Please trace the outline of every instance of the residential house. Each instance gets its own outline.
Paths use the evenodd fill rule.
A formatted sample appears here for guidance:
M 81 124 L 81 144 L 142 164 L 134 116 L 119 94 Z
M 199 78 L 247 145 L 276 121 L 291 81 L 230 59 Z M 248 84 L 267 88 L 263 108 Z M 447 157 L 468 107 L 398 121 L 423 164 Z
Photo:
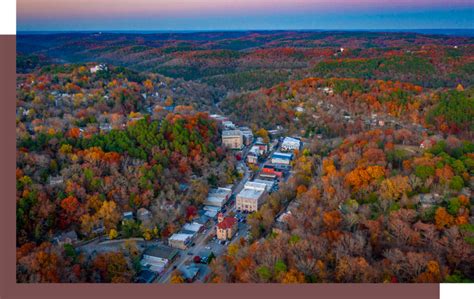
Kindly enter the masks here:
M 50 186 L 54 186 L 63 184 L 64 180 L 62 176 L 50 176 L 49 178 L 49 182 Z
M 78 241 L 78 237 L 76 232 L 72 230 L 58 235 L 53 239 L 53 243 L 54 243 L 60 246 L 67 244 L 73 245 L 77 243 Z
M 252 164 L 257 164 L 258 162 L 258 156 L 255 152 L 249 151 L 249 154 L 248 152 L 246 159 L 247 157 L 247 163 Z

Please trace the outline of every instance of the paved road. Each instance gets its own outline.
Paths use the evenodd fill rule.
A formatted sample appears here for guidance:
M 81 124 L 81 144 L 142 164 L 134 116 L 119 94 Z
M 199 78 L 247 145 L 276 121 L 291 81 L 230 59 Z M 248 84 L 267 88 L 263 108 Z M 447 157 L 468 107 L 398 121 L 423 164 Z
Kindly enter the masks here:
M 207 247 L 211 247 L 211 251 L 217 256 L 222 254 L 226 249 L 227 246 L 218 244 L 210 240 L 215 234 L 215 226 L 216 224 L 214 220 L 211 220 L 206 226 L 206 230 L 204 234 L 200 233 L 194 241 L 195 245 L 187 249 L 180 252 L 180 256 L 157 278 L 156 283 L 168 283 L 174 270 L 179 268 L 189 262 L 193 262 L 193 257 L 198 254 Z M 234 198 L 243 188 L 245 184 L 250 178 L 250 169 L 242 162 L 238 162 L 243 164 L 244 170 L 243 178 L 240 181 L 234 188 L 231 197 Z M 235 211 L 235 203 L 226 211 L 225 215 Z M 243 161 L 248 151 L 247 147 L 243 152 Z

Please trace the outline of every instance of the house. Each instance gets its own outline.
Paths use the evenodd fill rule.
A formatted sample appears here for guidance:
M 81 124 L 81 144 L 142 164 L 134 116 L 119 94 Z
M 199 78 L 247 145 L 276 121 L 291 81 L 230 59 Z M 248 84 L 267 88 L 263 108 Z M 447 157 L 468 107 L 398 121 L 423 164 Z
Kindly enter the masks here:
M 285 137 L 282 143 L 281 148 L 282 151 L 289 152 L 296 150 L 299 150 L 301 146 L 301 141 L 298 139 L 290 137 Z
M 101 123 L 99 126 L 99 130 L 102 132 L 108 132 L 112 130 L 112 127 L 110 123 Z
M 50 186 L 52 186 L 61 185 L 64 181 L 63 177 L 61 176 L 50 176 L 49 178 L 49 182 Z
M 104 64 L 100 64 L 90 68 L 90 72 L 93 73 L 95 73 L 99 71 L 107 71 L 108 69 L 106 65 Z
M 140 262 L 141 266 L 146 269 L 152 271 L 156 273 L 162 273 L 165 268 L 175 259 L 178 254 L 178 250 L 164 245 L 157 245 L 159 246 L 148 247 L 144 252 L 142 258 Z
M 247 163 L 252 164 L 257 164 L 258 162 L 258 156 L 257 154 L 253 152 L 249 152 L 247 155 Z
M 67 244 L 73 245 L 77 243 L 78 241 L 78 237 L 76 232 L 72 230 L 71 231 L 60 234 L 53 239 L 53 243 L 54 243 L 60 246 Z
M 260 155 L 266 154 L 269 148 L 268 149 L 268 144 L 264 143 L 262 138 L 259 137 L 255 143 L 253 147 L 257 147 Z
M 249 182 L 245 184 L 244 189 L 237 195 L 236 200 L 236 208 L 239 210 L 248 211 L 250 212 L 257 211 L 263 201 L 264 197 L 266 193 L 266 185 L 253 182 Z
M 180 233 L 174 233 L 168 240 L 168 242 L 169 246 L 180 249 L 184 250 L 188 248 L 187 247 L 190 241 L 192 240 L 193 236 L 192 234 Z
M 208 195 L 208 196 L 204 202 L 204 205 L 217 207 L 221 208 L 227 201 L 230 197 L 233 191 L 229 188 L 224 188 L 220 187 L 216 189 L 211 189 Z
M 144 222 L 151 219 L 152 217 L 152 215 L 150 211 L 144 208 L 139 208 L 137 212 L 137 219 L 143 222 Z
M 137 219 L 146 227 L 151 228 L 152 224 L 152 213 L 148 210 L 144 208 L 140 208 L 137 212 Z
M 204 249 L 199 252 L 197 256 L 199 256 L 200 260 L 200 263 L 207 264 L 209 264 L 212 259 L 214 256 L 213 252 L 210 250 Z
M 234 217 L 226 217 L 221 213 L 219 213 L 218 218 L 218 222 L 216 226 L 216 235 L 219 240 L 229 240 L 233 237 L 237 230 L 237 219 Z
M 256 179 L 254 179 L 253 182 L 266 185 L 266 189 L 267 191 L 272 190 L 272 189 L 275 185 L 275 181 L 273 180 Z
M 122 224 L 126 221 L 130 221 L 134 220 L 133 213 L 134 212 L 129 211 L 122 213 Z
M 243 135 L 241 131 L 239 130 L 224 130 L 222 133 L 222 144 L 226 147 L 232 149 L 242 149 L 243 145 Z
M 289 153 L 276 152 L 272 155 L 271 159 L 271 163 L 274 164 L 290 165 L 292 158 L 293 158 L 293 154 Z
M 186 281 L 191 282 L 195 279 L 198 274 L 200 269 L 197 265 L 193 264 L 188 264 L 190 265 L 185 265 L 179 268 L 179 270 L 182 274 L 183 277 Z

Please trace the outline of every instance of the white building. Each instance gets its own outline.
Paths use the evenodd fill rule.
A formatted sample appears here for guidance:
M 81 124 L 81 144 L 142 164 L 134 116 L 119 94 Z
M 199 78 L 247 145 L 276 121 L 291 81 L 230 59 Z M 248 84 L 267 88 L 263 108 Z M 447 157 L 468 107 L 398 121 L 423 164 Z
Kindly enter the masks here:
M 183 250 L 187 249 L 187 247 L 188 243 L 192 240 L 193 236 L 192 234 L 180 233 L 174 233 L 168 240 L 169 247 L 170 246 L 176 248 L 183 249 Z
M 104 64 L 100 64 L 90 68 L 90 72 L 92 73 L 96 73 L 98 71 L 104 71 L 108 70 L 107 66 Z
M 241 131 L 239 130 L 224 130 L 222 133 L 222 144 L 226 147 L 232 149 L 242 149 L 243 145 L 243 135 Z
M 252 181 L 250 182 L 245 183 L 244 187 L 245 189 L 249 189 L 258 190 L 267 191 L 267 184 L 258 182 Z
M 200 231 L 203 226 L 203 225 L 196 222 L 191 222 L 193 223 L 186 223 L 183 227 L 183 229 L 187 231 L 191 231 L 195 233 L 198 233 Z
M 236 208 L 239 210 L 248 211 L 250 212 L 257 211 L 263 201 L 266 194 L 267 185 L 263 183 L 253 182 L 247 182 L 245 185 L 243 190 L 237 195 L 236 200 Z
M 282 151 L 290 151 L 299 150 L 301 146 L 301 141 L 298 139 L 290 137 L 285 137 L 282 143 L 281 148 Z
M 229 188 L 224 188 L 220 187 L 216 189 L 211 189 L 208 195 L 208 196 L 204 202 L 204 205 L 212 206 L 221 208 L 227 201 L 230 197 L 233 191 Z

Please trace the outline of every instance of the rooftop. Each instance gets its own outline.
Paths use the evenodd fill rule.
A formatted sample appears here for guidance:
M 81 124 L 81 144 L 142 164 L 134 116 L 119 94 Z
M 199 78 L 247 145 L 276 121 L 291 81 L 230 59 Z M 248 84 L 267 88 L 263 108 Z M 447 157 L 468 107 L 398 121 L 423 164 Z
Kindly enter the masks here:
M 169 240 L 172 241 L 186 241 L 191 238 L 192 238 L 193 235 L 189 234 L 181 233 L 176 233 L 171 236 L 170 236 Z
M 241 131 L 239 130 L 225 130 L 223 131 L 222 132 L 222 136 L 225 137 L 236 137 L 241 136 L 243 135 Z
M 294 154 L 289 153 L 275 152 L 272 156 L 272 158 L 288 159 L 292 159 L 293 155 Z
M 152 256 L 153 257 L 157 257 L 165 259 L 171 260 L 178 254 L 178 250 L 168 246 L 162 245 L 156 245 L 158 246 L 149 247 L 149 248 L 145 250 L 144 255 Z
M 183 227 L 184 230 L 192 231 L 194 232 L 198 232 L 201 228 L 203 225 L 196 222 L 192 222 L 194 223 L 186 223 Z
M 264 192 L 264 190 L 259 190 L 244 188 L 238 195 L 238 197 L 249 198 L 253 199 L 257 199 L 261 197 Z
M 234 217 L 225 217 L 222 221 L 217 224 L 217 227 L 220 229 L 227 229 L 231 228 L 237 223 L 237 219 Z

